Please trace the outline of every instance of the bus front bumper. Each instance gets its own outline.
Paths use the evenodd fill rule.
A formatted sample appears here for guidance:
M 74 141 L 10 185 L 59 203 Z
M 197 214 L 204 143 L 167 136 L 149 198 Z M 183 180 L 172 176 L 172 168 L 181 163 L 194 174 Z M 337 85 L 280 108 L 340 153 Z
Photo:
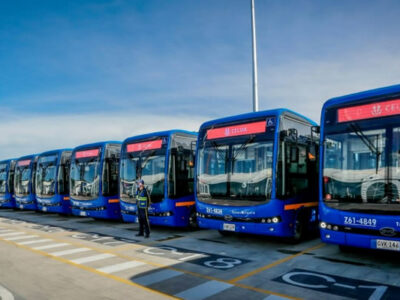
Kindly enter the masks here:
M 289 225 L 283 222 L 275 223 L 267 223 L 233 222 L 226 222 L 219 220 L 208 219 L 204 218 L 198 217 L 198 224 L 200 228 L 211 229 L 230 232 L 244 233 L 262 235 L 270 236 L 289 237 L 293 236 L 294 231 Z

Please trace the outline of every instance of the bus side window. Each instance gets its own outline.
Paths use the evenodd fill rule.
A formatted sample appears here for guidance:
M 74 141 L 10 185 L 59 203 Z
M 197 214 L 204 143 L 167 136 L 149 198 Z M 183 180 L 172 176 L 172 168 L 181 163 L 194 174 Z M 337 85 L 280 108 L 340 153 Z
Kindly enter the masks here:
M 170 158 L 169 175 L 169 181 L 168 193 L 170 198 L 177 198 L 189 195 L 193 193 L 194 189 L 194 170 L 193 166 L 194 152 L 192 144 L 193 140 L 195 140 L 195 137 L 190 136 L 174 136 L 174 143 L 176 144 L 171 150 Z
M 8 179 L 8 190 L 10 194 L 14 194 L 14 185 L 15 167 L 16 162 L 11 162 L 10 167 Z
M 107 149 L 107 156 L 104 163 L 103 178 L 103 183 L 102 181 L 103 189 L 103 196 L 113 196 L 118 194 L 118 187 L 119 165 L 119 161 L 121 145 L 109 145 Z

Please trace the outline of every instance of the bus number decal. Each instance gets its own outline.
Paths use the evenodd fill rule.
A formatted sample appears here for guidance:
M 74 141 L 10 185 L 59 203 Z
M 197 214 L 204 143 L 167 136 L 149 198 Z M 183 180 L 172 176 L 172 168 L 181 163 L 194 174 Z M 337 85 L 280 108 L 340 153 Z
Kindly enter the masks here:
M 373 218 L 369 218 L 355 217 L 344 216 L 344 224 L 349 225 L 358 225 L 370 227 L 376 227 L 377 225 L 377 220 Z

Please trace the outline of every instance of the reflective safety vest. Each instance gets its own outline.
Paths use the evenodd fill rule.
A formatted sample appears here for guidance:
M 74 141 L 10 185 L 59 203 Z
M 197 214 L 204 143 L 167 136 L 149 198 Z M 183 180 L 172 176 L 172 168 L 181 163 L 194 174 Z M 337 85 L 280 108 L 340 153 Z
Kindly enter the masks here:
M 139 189 L 136 197 L 137 201 L 137 204 L 138 208 L 147 208 L 148 206 L 148 201 L 147 192 L 144 188 L 141 192 Z

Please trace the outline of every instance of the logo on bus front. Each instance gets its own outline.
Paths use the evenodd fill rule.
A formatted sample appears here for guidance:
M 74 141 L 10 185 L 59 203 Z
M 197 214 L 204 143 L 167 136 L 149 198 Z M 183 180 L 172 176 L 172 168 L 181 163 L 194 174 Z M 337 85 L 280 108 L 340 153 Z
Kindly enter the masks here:
M 372 108 L 371 114 L 374 116 L 378 116 L 382 114 L 382 110 L 380 105 L 374 105 Z
M 388 227 L 383 227 L 385 228 L 381 228 L 379 231 L 382 236 L 392 237 L 396 235 L 396 232 L 394 228 Z

